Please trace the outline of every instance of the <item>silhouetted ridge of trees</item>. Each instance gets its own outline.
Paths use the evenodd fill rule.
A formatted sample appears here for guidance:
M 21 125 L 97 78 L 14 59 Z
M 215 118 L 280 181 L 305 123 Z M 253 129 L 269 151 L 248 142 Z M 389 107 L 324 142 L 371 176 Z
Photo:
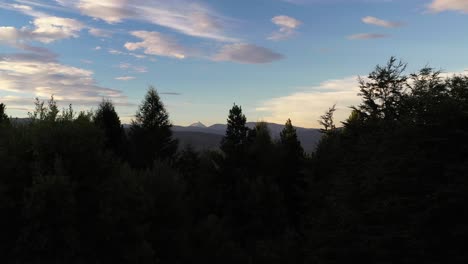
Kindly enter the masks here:
M 94 112 L 75 112 L 72 107 L 59 110 L 53 95 L 46 103 L 37 99 L 27 122 L 18 122 L 7 116 L 8 108 L 0 102 L 0 258 L 2 263 L 302 263 L 467 263 L 468 215 L 468 76 L 452 76 L 444 79 L 439 71 L 426 67 L 413 74 L 406 74 L 406 64 L 391 58 L 386 65 L 378 66 L 366 77 L 359 80 L 362 102 L 352 108 L 349 118 L 340 126 L 334 122 L 335 105 L 328 109 L 320 118 L 322 138 L 313 154 L 304 153 L 292 121 L 288 120 L 278 139 L 273 139 L 266 123 L 260 122 L 249 130 L 241 107 L 234 104 L 228 114 L 226 134 L 220 144 L 220 150 L 196 152 L 189 145 L 177 152 L 178 142 L 173 137 L 168 113 L 156 90 L 150 87 L 140 106 L 129 130 L 125 132 L 112 102 L 104 99 Z

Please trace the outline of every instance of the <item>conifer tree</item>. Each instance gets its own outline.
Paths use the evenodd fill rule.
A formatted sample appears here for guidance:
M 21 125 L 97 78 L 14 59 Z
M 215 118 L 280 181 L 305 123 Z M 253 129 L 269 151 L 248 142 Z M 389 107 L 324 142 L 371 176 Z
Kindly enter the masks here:
M 279 142 L 281 157 L 281 173 L 279 179 L 280 186 L 284 194 L 285 200 L 288 210 L 289 218 L 294 225 L 298 230 L 300 223 L 300 218 L 304 212 L 303 195 L 305 184 L 304 175 L 301 170 L 304 158 L 304 151 L 298 138 L 296 129 L 294 128 L 290 119 L 288 119 L 283 130 L 280 134 L 280 142 Z
M 334 113 L 336 110 L 336 105 L 333 105 L 332 107 L 328 109 L 325 114 L 321 116 L 319 122 L 324 128 L 319 130 L 324 134 L 329 134 L 335 130 L 336 128 L 335 124 L 334 123 Z
M 359 78 L 360 88 L 360 93 L 359 95 L 363 97 L 363 102 L 358 108 L 364 115 L 372 119 L 379 118 L 383 118 L 386 120 L 393 120 L 397 119 L 399 115 L 398 110 L 398 105 L 402 98 L 407 82 L 407 76 L 403 74 L 406 69 L 406 64 L 402 62 L 397 62 L 396 57 L 391 57 L 385 66 L 378 65 L 373 72 L 370 73 L 367 79 Z
M 149 167 L 157 159 L 165 160 L 166 159 L 172 159 L 177 151 L 178 144 L 177 140 L 173 139 L 171 129 L 172 125 L 169 119 L 169 115 L 155 88 L 154 87 L 150 87 L 136 115 L 136 119 L 132 123 L 130 132 L 130 136 L 133 142 L 136 153 L 136 158 L 133 163 L 138 167 Z
M 293 127 L 292 122 L 289 118 L 285 125 L 285 126 L 280 134 L 280 143 L 283 148 L 287 151 L 288 155 L 292 155 L 294 158 L 299 159 L 303 157 L 304 155 L 304 151 L 298 138 L 296 129 Z
M 248 134 L 249 130 L 246 124 L 246 117 L 242 112 L 242 108 L 235 104 L 229 112 L 229 115 L 227 121 L 227 127 L 225 136 L 221 143 L 221 148 L 226 155 L 240 155 L 245 149 L 248 139 Z
M 122 149 L 124 141 L 125 134 L 118 115 L 114 107 L 113 103 L 109 100 L 103 100 L 100 104 L 98 109 L 95 114 L 94 118 L 94 122 L 99 128 L 103 130 L 106 138 L 106 142 L 105 144 L 107 148 L 111 148 L 114 152 L 118 154 L 122 154 L 123 149 Z

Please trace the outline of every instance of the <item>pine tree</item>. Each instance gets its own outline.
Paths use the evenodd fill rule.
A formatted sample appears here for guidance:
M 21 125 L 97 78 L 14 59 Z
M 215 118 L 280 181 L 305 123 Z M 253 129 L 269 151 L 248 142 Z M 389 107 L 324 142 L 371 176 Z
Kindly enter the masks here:
M 280 140 L 279 144 L 281 157 L 281 171 L 279 179 L 279 184 L 283 192 L 290 220 L 297 230 L 300 228 L 300 219 L 304 212 L 304 203 L 303 199 L 305 187 L 305 183 L 304 174 L 302 173 L 302 169 L 304 157 L 304 151 L 298 138 L 296 129 L 294 128 L 290 119 L 288 119 L 283 130 L 280 134 Z
M 304 151 L 298 138 L 296 129 L 293 127 L 292 122 L 289 118 L 285 125 L 285 126 L 280 134 L 280 145 L 287 151 L 288 155 L 292 155 L 294 158 L 298 159 L 303 157 L 304 155 Z
M 136 115 L 136 119 L 132 123 L 130 134 L 136 153 L 133 164 L 138 167 L 149 167 L 157 159 L 165 160 L 166 159 L 172 159 L 177 151 L 178 144 L 177 140 L 173 139 L 171 129 L 172 125 L 169 119 L 169 115 L 155 88 L 154 87 L 150 87 Z
M 246 125 L 246 117 L 242 112 L 242 108 L 235 104 L 229 112 L 229 115 L 227 121 L 227 125 L 226 134 L 221 143 L 221 148 L 225 154 L 229 156 L 232 155 L 237 156 L 242 154 L 245 149 L 248 139 L 249 128 Z
M 100 104 L 98 109 L 95 114 L 94 118 L 94 122 L 99 128 L 103 130 L 106 138 L 106 147 L 113 150 L 117 154 L 123 154 L 123 145 L 125 136 L 124 131 L 117 113 L 115 110 L 113 103 L 109 100 L 103 100 Z
M 334 123 L 334 113 L 336 110 L 336 105 L 334 105 L 323 115 L 322 115 L 320 120 L 319 121 L 319 122 L 324 128 L 320 130 L 323 134 L 329 134 L 335 130 L 336 128 L 335 124 Z

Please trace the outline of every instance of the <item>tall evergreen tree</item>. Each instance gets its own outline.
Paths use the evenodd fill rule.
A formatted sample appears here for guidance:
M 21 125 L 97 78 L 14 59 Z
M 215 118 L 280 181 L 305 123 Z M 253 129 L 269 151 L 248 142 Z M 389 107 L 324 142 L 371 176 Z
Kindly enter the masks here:
M 281 173 L 279 179 L 279 184 L 284 194 L 285 200 L 288 210 L 289 217 L 296 228 L 299 228 L 300 223 L 300 219 L 304 211 L 303 196 L 305 185 L 304 175 L 301 168 L 303 167 L 304 155 L 304 151 L 298 138 L 296 129 L 294 128 L 290 119 L 288 119 L 283 130 L 280 134 L 280 140 L 279 144 L 281 156 Z
M 235 103 L 231 110 L 230 108 L 229 115 L 227 121 L 227 126 L 226 133 L 221 143 L 221 148 L 227 156 L 233 155 L 236 156 L 241 155 L 245 148 L 248 141 L 248 136 L 249 130 L 246 124 L 246 117 L 242 112 L 242 108 Z
M 285 126 L 280 134 L 280 143 L 283 148 L 288 151 L 288 155 L 292 155 L 295 159 L 299 159 L 303 157 L 304 157 L 304 151 L 298 138 L 296 130 L 292 124 L 292 120 L 288 119 L 285 125 Z
M 135 155 L 134 165 L 138 167 L 149 167 L 157 159 L 172 159 L 177 151 L 178 143 L 172 136 L 171 123 L 169 120 L 169 115 L 155 88 L 154 87 L 150 87 L 136 115 L 136 119 L 132 123 L 130 134 L 134 147 Z
M 336 129 L 336 127 L 334 123 L 334 113 L 336 110 L 336 105 L 333 105 L 325 114 L 321 116 L 319 122 L 324 128 L 320 130 L 323 134 L 328 134 L 332 132 Z
M 99 107 L 94 116 L 94 122 L 99 128 L 103 130 L 106 138 L 106 147 L 113 150 L 117 154 L 123 154 L 123 146 L 125 137 L 124 130 L 122 126 L 118 115 L 114 107 L 113 103 L 109 100 L 104 100 L 100 103 Z

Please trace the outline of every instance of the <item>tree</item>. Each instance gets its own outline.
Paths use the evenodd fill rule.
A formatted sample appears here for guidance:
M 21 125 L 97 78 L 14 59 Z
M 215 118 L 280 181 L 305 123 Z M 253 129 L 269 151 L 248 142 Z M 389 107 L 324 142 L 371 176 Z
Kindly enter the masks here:
M 400 61 L 398 63 L 395 57 L 391 57 L 386 66 L 376 66 L 375 70 L 369 74 L 367 79 L 359 78 L 360 89 L 360 93 L 359 95 L 363 97 L 363 103 L 357 108 L 369 118 L 383 118 L 386 120 L 395 120 L 399 117 L 398 107 L 406 86 L 408 77 L 403 74 L 406 69 L 406 64 Z
M 232 155 L 236 156 L 241 154 L 245 149 L 246 144 L 248 140 L 248 134 L 249 130 L 246 124 L 246 117 L 242 112 L 242 108 L 235 104 L 229 112 L 229 115 L 227 121 L 227 126 L 226 133 L 221 143 L 221 148 L 226 155 Z
M 287 150 L 288 155 L 291 155 L 296 158 L 302 158 L 304 155 L 304 151 L 298 138 L 296 130 L 292 124 L 292 122 L 289 118 L 280 134 L 280 145 L 286 150 Z
M 106 148 L 111 149 L 117 154 L 123 154 L 123 146 L 125 137 L 124 130 L 122 126 L 118 115 L 114 107 L 113 103 L 109 100 L 103 100 L 100 104 L 98 109 L 95 114 L 94 118 L 94 122 L 99 128 L 103 130 L 106 138 Z
M 47 101 L 47 106 L 44 106 L 45 103 L 38 98 L 36 96 L 35 100 L 34 105 L 35 103 L 35 109 L 33 113 L 28 113 L 30 118 L 34 120 L 55 122 L 57 119 L 59 112 L 58 107 L 53 95 L 51 95 L 51 96 L 48 102 Z
M 157 159 L 172 159 L 177 151 L 178 144 L 177 140 L 173 139 L 171 129 L 172 125 L 169 119 L 169 115 L 156 90 L 154 87 L 150 87 L 136 115 L 136 119 L 132 121 L 130 135 L 133 145 L 135 153 L 133 163 L 136 167 L 149 167 Z
M 296 228 L 299 228 L 300 222 L 300 218 L 303 213 L 303 195 L 305 184 L 304 174 L 302 173 L 302 169 L 304 157 L 304 151 L 298 138 L 296 129 L 294 128 L 290 119 L 288 119 L 280 135 L 280 140 L 279 145 L 280 149 L 281 161 L 279 184 L 284 194 L 286 204 L 290 220 Z
M 5 124 L 9 123 L 9 119 L 5 112 L 6 107 L 5 104 L 1 103 L 0 104 L 0 124 Z
M 324 128 L 320 130 L 323 134 L 328 134 L 332 132 L 336 129 L 336 127 L 334 123 L 334 113 L 336 110 L 336 105 L 333 105 L 332 107 L 328 109 L 325 114 L 321 116 L 319 122 Z

